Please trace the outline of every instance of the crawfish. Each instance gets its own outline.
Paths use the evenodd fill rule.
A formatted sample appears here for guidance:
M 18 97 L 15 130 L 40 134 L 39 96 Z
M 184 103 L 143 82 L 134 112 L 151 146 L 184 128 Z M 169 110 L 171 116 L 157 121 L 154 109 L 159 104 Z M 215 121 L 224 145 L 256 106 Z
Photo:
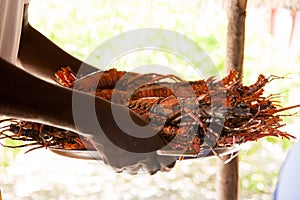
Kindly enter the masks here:
M 52 147 L 66 149 L 75 149 L 79 150 L 84 149 L 93 149 L 92 145 L 88 138 L 81 137 L 76 133 L 62 129 L 51 126 L 45 125 L 39 123 L 9 119 L 10 125 L 5 126 L 1 128 L 0 136 L 2 136 L 2 139 L 7 138 L 14 140 L 18 140 L 26 142 L 24 145 L 16 146 L 5 146 L 7 147 L 11 147 L 15 148 L 31 146 L 38 146 L 34 148 L 27 151 L 28 152 L 34 149 L 45 147 Z M 9 121 L 7 120 L 3 120 L 0 122 Z M 12 134 L 7 134 L 6 132 L 10 132 Z
M 207 124 L 205 121 L 209 120 L 210 116 L 206 113 L 207 109 L 206 105 L 202 111 L 202 106 L 199 105 L 199 98 L 179 98 L 172 95 L 166 98 L 160 97 L 151 97 L 141 98 L 137 100 L 131 101 L 127 106 L 135 112 L 141 115 L 146 119 L 152 122 L 151 124 L 155 130 L 159 131 L 159 133 L 166 143 L 171 142 L 171 146 L 176 149 L 177 148 L 188 150 L 193 150 L 196 154 L 200 148 L 200 146 L 191 142 L 195 140 L 192 138 L 203 138 L 207 136 L 207 133 L 216 135 L 216 138 L 209 138 L 212 140 L 217 138 L 218 136 Z M 214 143 L 217 141 L 212 141 L 209 143 Z M 147 115 L 145 115 L 145 111 L 147 111 Z
M 57 82 L 64 86 L 95 94 L 99 97 L 124 105 L 140 115 L 146 120 L 151 121 L 150 125 L 156 130 L 164 142 L 169 145 L 174 149 L 191 150 L 198 154 L 204 144 L 212 148 L 220 146 L 225 147 L 238 143 L 253 141 L 266 136 L 276 136 L 292 138 L 292 136 L 278 130 L 282 125 L 278 119 L 274 114 L 288 109 L 300 106 L 298 105 L 281 109 L 277 109 L 273 103 L 273 99 L 262 97 L 263 92 L 263 88 L 267 83 L 276 78 L 282 78 L 273 76 L 266 78 L 261 74 L 255 84 L 248 86 L 243 86 L 236 71 L 231 71 L 228 76 L 217 82 L 214 77 L 203 80 L 185 82 L 173 75 L 145 74 L 141 74 L 132 72 L 118 71 L 114 69 L 94 73 L 85 77 L 78 79 L 70 68 L 66 68 L 56 73 Z M 219 134 L 214 131 L 217 126 L 221 129 Z M 170 79 L 175 80 L 172 82 L 162 82 L 166 79 Z M 212 123 L 216 123 L 214 128 L 209 127 Z M 43 135 L 43 131 L 39 129 L 39 135 Z M 214 98 L 214 103 L 212 106 L 212 98 Z M 225 104 L 222 98 L 226 98 Z M 225 119 L 223 127 L 222 119 Z
M 166 76 L 154 74 L 147 74 L 143 75 L 130 72 L 126 79 L 123 78 L 124 74 L 118 77 L 113 75 L 116 71 L 111 70 L 98 73 L 104 73 L 111 74 L 115 81 L 113 82 L 105 76 L 103 80 L 107 79 L 111 84 L 108 88 L 103 89 L 104 82 L 100 80 L 98 84 L 96 94 L 101 97 L 106 95 L 107 100 L 111 100 L 112 90 L 116 92 L 116 99 L 127 99 L 123 104 L 153 123 L 153 128 L 160 131 L 161 137 L 172 138 L 180 135 L 188 138 L 187 135 L 193 135 L 192 138 L 197 137 L 203 138 L 208 136 L 210 144 L 218 140 L 218 134 L 208 127 L 212 116 L 221 116 L 223 115 L 212 113 L 210 108 L 211 104 L 211 97 L 215 98 L 218 106 L 222 102 L 220 94 L 220 90 L 225 88 L 228 108 L 225 117 L 225 125 L 221 135 L 223 139 L 218 144 L 223 146 L 230 145 L 234 142 L 242 141 L 243 136 L 239 136 L 237 140 L 229 139 L 238 131 L 261 131 L 261 125 L 257 122 L 264 113 L 269 113 L 276 108 L 272 103 L 261 96 L 265 85 L 276 77 L 265 78 L 265 76 L 260 75 L 256 83 L 249 86 L 243 86 L 236 71 L 231 71 L 228 76 L 219 81 L 215 81 L 214 77 L 211 77 L 206 80 L 184 82 L 174 77 L 172 78 L 180 82 L 155 82 L 171 76 Z M 185 143 L 182 137 L 177 141 L 175 146 L 189 146 L 187 141 L 194 141 L 190 137 Z M 116 88 L 116 80 L 120 82 L 120 86 Z M 86 84 L 85 87 L 89 88 L 91 84 Z M 253 140 L 258 137 L 251 136 Z M 126 98 L 121 98 L 128 93 Z M 115 88 L 110 90 L 111 85 Z M 82 79 L 84 84 L 86 80 Z M 185 132 L 189 134 L 181 134 Z M 225 135 L 228 135 L 228 140 Z M 216 109 L 222 109 L 221 107 Z

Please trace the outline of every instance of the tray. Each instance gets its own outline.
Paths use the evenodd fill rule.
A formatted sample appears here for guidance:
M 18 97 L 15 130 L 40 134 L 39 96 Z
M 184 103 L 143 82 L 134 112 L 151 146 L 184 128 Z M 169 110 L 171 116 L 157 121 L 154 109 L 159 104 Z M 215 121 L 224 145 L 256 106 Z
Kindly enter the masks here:
M 211 157 L 215 156 L 220 157 L 227 155 L 235 154 L 240 150 L 240 146 L 238 145 L 234 145 L 236 146 L 229 147 L 209 149 L 203 149 L 199 152 L 201 153 L 196 154 L 193 152 L 186 151 L 170 150 L 158 150 L 155 152 L 159 155 L 164 156 L 174 156 L 179 158 L 188 159 Z M 50 147 L 52 148 L 48 148 L 54 153 L 63 156 L 72 158 L 88 160 L 102 160 L 101 156 L 98 151 L 90 150 L 68 150 L 56 148 Z
M 237 153 L 240 149 L 240 145 L 235 145 L 231 147 L 225 147 L 209 148 L 203 148 L 197 155 L 195 152 L 191 151 L 170 150 L 157 150 L 157 154 L 159 155 L 166 156 L 171 156 L 182 157 L 185 159 L 201 158 L 212 157 L 216 156 L 217 157 L 222 157 L 226 155 L 232 155 Z
M 50 150 L 51 151 L 56 154 L 63 156 L 77 159 L 92 160 L 102 160 L 102 158 L 98 151 L 88 150 L 68 150 L 56 148 L 51 147 Z

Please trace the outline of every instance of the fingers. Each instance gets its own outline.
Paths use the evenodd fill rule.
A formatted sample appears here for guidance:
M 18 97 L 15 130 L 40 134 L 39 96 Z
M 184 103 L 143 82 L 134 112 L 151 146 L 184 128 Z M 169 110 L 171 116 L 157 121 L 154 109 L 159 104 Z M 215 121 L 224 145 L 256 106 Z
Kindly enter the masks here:
M 105 164 L 109 165 L 118 173 L 126 171 L 129 174 L 133 175 L 141 173 L 146 173 L 152 175 L 156 174 L 159 171 L 163 172 L 167 172 L 169 171 L 174 167 L 176 162 L 176 158 L 174 157 L 163 156 L 159 156 L 154 153 L 150 154 L 146 154 L 136 155 L 133 157 L 127 155 L 129 154 L 125 154 L 121 157 L 119 153 L 118 159 L 116 159 L 115 155 L 111 155 L 103 160 Z
M 171 170 L 174 166 L 176 162 L 176 157 L 164 156 L 156 155 L 156 151 L 145 153 L 130 152 L 123 149 L 117 147 L 106 141 L 98 141 L 98 139 L 96 143 L 94 140 L 94 145 L 96 149 L 100 152 L 103 158 L 104 163 L 111 166 L 116 172 L 121 172 L 125 171 L 132 175 L 144 172 L 153 175 L 159 171 L 166 172 Z M 99 143 L 102 142 L 102 144 Z
M 150 156 L 145 160 L 141 163 L 143 170 L 147 173 L 152 175 L 156 173 L 156 172 L 160 170 L 161 167 L 159 162 L 155 159 L 154 155 L 153 154 Z
M 161 167 L 160 171 L 166 172 L 169 171 L 175 166 L 176 162 L 176 157 L 164 156 L 158 156 L 157 159 L 161 166 L 160 169 Z
M 137 164 L 135 165 L 129 166 L 125 168 L 125 170 L 128 174 L 135 175 L 142 172 L 143 170 L 141 164 Z
M 176 161 L 176 159 L 175 157 L 163 156 L 159 156 L 155 154 L 157 153 L 153 153 L 152 155 L 142 162 L 141 161 L 141 166 L 143 170 L 147 173 L 151 175 L 155 174 L 159 171 L 163 172 L 167 172 L 171 170 L 175 165 Z

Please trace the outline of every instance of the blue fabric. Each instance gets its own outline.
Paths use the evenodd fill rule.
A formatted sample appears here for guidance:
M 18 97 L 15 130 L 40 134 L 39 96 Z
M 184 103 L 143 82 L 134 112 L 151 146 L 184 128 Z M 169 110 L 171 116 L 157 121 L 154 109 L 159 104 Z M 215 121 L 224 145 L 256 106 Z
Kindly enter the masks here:
M 289 153 L 282 167 L 279 177 L 279 181 L 278 181 L 276 190 L 274 194 L 274 200 L 300 200 L 300 183 L 299 185 L 300 179 L 300 141 L 298 141 L 292 148 Z

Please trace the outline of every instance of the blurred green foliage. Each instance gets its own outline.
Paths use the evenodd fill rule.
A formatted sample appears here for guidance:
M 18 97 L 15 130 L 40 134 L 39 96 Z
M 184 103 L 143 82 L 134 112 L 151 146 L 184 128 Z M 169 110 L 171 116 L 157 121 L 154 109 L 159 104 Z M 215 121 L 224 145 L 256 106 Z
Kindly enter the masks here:
M 8 167 L 10 164 L 16 157 L 20 152 L 22 150 L 19 148 L 3 148 L 0 152 L 1 152 L 0 157 L 1 162 L 0 163 L 0 168 L 3 167 Z M 18 146 L 23 144 L 23 142 L 22 141 L 18 141 L 9 139 L 4 139 L 4 145 L 9 146 Z

